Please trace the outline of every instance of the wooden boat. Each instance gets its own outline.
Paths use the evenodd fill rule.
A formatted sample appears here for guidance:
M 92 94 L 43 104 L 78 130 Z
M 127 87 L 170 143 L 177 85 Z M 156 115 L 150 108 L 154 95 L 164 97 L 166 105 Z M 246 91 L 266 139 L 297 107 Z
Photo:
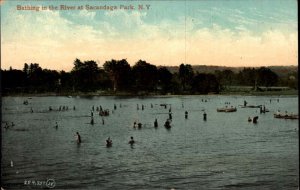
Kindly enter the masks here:
M 298 115 L 292 114 L 282 114 L 278 113 L 280 114 L 274 114 L 274 118 L 285 119 L 299 119 Z
M 259 108 L 263 105 L 252 105 L 244 106 L 240 105 L 241 108 Z
M 238 110 L 234 107 L 235 108 L 231 107 L 233 108 L 219 108 L 218 107 L 217 112 L 235 112 Z

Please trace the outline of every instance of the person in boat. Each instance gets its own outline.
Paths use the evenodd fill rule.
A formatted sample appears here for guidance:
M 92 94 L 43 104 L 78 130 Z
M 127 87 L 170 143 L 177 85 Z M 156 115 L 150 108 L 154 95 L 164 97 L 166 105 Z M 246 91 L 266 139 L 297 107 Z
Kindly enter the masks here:
M 251 122 L 252 121 L 251 117 L 248 117 L 248 122 Z
M 244 107 L 248 106 L 247 105 L 247 101 L 245 99 L 244 101 Z
M 287 117 L 288 116 L 288 112 L 286 110 L 285 112 L 285 116 Z
M 154 122 L 154 127 L 157 128 L 158 127 L 158 123 L 156 118 Z
M 263 111 L 261 106 L 259 107 L 260 109 L 260 113 L 264 112 Z
M 106 146 L 108 147 L 112 146 L 112 141 L 109 136 L 108 139 L 106 141 Z
M 76 135 L 75 136 L 78 144 L 82 143 L 81 142 L 81 137 L 79 133 L 80 132 L 76 132 Z
M 130 141 L 128 143 L 132 145 L 135 143 L 135 142 L 132 136 L 131 135 Z

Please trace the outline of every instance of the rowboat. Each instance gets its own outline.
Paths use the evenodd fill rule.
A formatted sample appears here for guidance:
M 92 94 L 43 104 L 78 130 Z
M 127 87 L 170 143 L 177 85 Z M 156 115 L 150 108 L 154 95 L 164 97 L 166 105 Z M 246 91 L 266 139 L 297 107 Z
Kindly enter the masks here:
M 292 114 L 282 114 L 278 113 L 280 114 L 274 114 L 274 118 L 285 119 L 299 119 L 298 115 Z
M 235 108 L 231 107 L 233 108 L 219 108 L 218 107 L 217 112 L 235 112 L 238 110 L 234 107 Z
M 259 108 L 263 105 L 252 105 L 244 106 L 240 105 L 241 108 Z

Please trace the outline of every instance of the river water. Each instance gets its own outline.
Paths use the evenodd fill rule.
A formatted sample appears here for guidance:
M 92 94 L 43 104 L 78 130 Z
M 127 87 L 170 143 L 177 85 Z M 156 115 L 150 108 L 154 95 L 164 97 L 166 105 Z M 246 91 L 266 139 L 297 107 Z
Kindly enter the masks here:
M 182 96 L 160 97 L 29 97 L 3 97 L 2 102 L 2 160 L 1 164 L 2 174 L 1 179 L 2 187 L 9 189 L 46 189 L 50 188 L 59 189 L 297 189 L 299 182 L 298 120 L 274 119 L 273 114 L 278 110 L 292 112 L 298 114 L 298 96 L 212 96 Z M 264 105 L 271 111 L 261 115 L 258 108 L 240 108 L 245 99 L 249 105 Z M 237 107 L 237 112 L 228 113 L 216 112 L 217 108 L 226 107 L 224 105 Z M 100 105 L 105 109 L 110 109 L 110 115 L 106 117 L 100 117 L 96 110 Z M 163 125 L 169 117 L 169 110 L 170 106 L 172 114 L 171 130 L 167 130 Z M 247 121 L 248 117 L 259 116 L 257 124 Z M 112 147 L 106 148 L 105 141 L 109 136 L 113 142 Z M 81 135 L 82 143 L 77 145 L 75 135 L 77 131 Z M 142 123 L 142 129 L 133 129 L 134 121 Z M 94 105 L 94 125 L 90 125 L 91 117 L 91 110 Z M 68 110 L 58 112 L 59 106 L 68 106 Z M 135 139 L 136 143 L 132 146 L 128 144 L 131 136 Z M 153 122 L 158 119 L 158 128 L 153 128 Z M 12 121 L 15 125 L 4 129 L 6 121 L 10 126 Z M 203 121 L 204 110 L 207 114 L 207 120 Z M 185 120 L 185 111 L 188 111 L 188 118 Z M 28 105 L 23 104 L 24 99 L 28 101 Z M 166 108 L 159 104 L 168 104 Z M 53 110 L 49 112 L 49 105 Z

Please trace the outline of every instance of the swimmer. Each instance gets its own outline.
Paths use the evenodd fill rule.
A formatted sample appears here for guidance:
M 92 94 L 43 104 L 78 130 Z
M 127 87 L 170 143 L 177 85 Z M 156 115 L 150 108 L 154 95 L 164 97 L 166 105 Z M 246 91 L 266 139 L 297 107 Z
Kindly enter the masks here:
M 112 141 L 109 136 L 108 139 L 106 141 L 106 146 L 108 147 L 112 146 Z
M 132 136 L 131 137 L 131 138 L 129 142 L 128 143 L 132 145 L 135 143 L 135 142 Z
M 78 144 L 82 143 L 81 142 L 81 137 L 77 131 L 75 137 L 78 139 L 76 139 Z

